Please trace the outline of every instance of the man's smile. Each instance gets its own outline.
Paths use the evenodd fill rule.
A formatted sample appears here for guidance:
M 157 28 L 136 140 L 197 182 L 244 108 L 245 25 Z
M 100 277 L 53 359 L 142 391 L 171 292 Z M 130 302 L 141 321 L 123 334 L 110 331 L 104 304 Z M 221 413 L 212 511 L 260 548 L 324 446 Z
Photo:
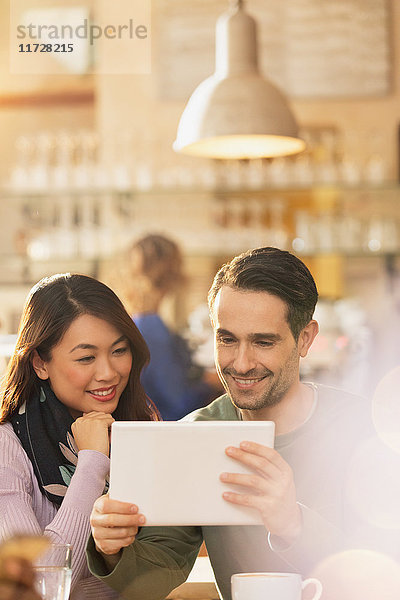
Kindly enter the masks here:
M 238 387 L 243 388 L 249 388 L 263 380 L 266 376 L 261 377 L 257 378 L 242 378 L 231 375 L 232 378 Z

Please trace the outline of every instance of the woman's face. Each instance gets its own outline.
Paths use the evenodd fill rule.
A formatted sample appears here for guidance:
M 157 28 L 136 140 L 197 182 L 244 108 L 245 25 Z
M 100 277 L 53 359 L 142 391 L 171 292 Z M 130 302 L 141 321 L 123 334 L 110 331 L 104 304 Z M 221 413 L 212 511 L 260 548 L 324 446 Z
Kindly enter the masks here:
M 125 336 L 106 321 L 85 313 L 74 320 L 60 341 L 51 351 L 51 358 L 48 362 L 43 361 L 36 352 L 32 363 L 36 373 L 41 379 L 48 379 L 52 389 L 59 400 L 68 407 L 73 417 L 94 411 L 111 413 L 116 409 L 120 397 L 128 382 L 132 364 L 132 356 L 128 340 Z

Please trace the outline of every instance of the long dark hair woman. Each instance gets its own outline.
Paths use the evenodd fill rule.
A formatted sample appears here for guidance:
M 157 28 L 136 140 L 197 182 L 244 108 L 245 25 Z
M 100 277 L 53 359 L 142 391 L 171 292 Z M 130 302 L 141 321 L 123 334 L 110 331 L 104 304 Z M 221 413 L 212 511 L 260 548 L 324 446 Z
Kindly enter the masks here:
M 76 274 L 62 274 L 43 279 L 31 290 L 24 306 L 15 348 L 3 381 L 0 414 L 0 540 L 19 533 L 44 534 L 54 543 L 68 543 L 73 545 L 72 599 L 115 598 L 116 593 L 90 575 L 86 565 L 85 548 L 90 529 L 89 518 L 94 501 L 106 490 L 109 467 L 109 431 L 113 420 L 150 420 L 158 418 L 157 413 L 146 396 L 140 382 L 141 371 L 150 358 L 145 342 L 120 300 L 110 288 L 93 278 Z

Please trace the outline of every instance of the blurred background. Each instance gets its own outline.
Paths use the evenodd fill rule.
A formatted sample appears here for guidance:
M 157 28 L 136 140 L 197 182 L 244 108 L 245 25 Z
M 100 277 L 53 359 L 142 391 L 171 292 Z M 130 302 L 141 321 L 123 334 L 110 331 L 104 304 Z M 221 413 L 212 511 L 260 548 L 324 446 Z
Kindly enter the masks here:
M 296 1 L 248 0 L 246 7 L 259 24 L 259 58 L 262 71 L 284 91 L 298 120 L 308 150 L 292 158 L 241 160 L 210 160 L 177 155 L 172 149 L 179 118 L 192 90 L 214 70 L 214 22 L 229 4 L 221 0 L 152 0 L 151 5 L 151 74 L 105 74 L 100 65 L 105 56 L 88 48 L 84 60 L 67 62 L 52 56 L 51 74 L 9 73 L 9 2 L 0 0 L 0 295 L 1 371 L 12 347 L 24 299 L 31 286 L 43 276 L 68 271 L 85 273 L 100 278 L 124 296 L 126 251 L 143 234 L 162 234 L 177 242 L 183 255 L 185 284 L 164 299 L 159 310 L 171 329 L 185 336 L 200 367 L 212 369 L 212 339 L 204 300 L 218 266 L 239 252 L 265 244 L 292 251 L 304 260 L 316 279 L 320 294 L 316 315 L 322 331 L 302 367 L 302 376 L 371 396 L 381 377 L 400 362 L 400 198 L 399 175 L 400 79 L 400 3 L 396 0 Z M 74 1 L 57 3 L 59 23 L 70 17 L 72 8 L 93 20 L 107 10 L 107 2 Z M 17 6 L 22 20 L 25 9 L 50 10 L 44 1 L 21 3 Z M 126 1 L 112 3 L 112 20 L 125 19 Z M 128 54 L 119 58 L 123 64 L 131 59 Z

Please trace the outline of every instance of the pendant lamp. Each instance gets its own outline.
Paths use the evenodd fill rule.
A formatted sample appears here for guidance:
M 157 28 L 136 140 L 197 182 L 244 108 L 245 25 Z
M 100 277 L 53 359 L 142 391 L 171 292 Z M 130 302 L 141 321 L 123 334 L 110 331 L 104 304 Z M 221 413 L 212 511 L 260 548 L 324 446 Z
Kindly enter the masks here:
M 176 139 L 173 145 L 175 151 L 194 156 L 224 159 L 245 159 L 282 156 L 295 154 L 305 149 L 305 142 L 298 137 L 298 128 L 294 117 L 283 94 L 270 82 L 262 77 L 258 69 L 257 42 L 257 26 L 255 20 L 243 10 L 243 1 L 236 0 L 230 3 L 229 9 L 218 18 L 216 26 L 216 61 L 215 72 L 198 86 L 191 96 L 180 119 Z

